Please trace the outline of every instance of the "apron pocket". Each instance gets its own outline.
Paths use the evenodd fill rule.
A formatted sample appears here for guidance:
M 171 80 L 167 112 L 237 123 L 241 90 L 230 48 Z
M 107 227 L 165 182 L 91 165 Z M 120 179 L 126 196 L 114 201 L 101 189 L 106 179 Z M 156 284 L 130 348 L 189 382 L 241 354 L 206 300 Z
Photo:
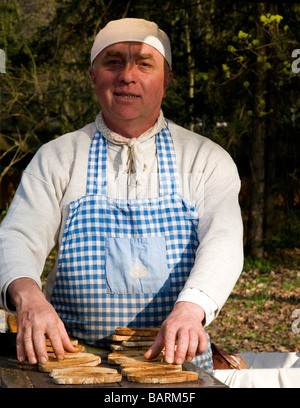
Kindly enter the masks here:
M 170 285 L 166 256 L 166 246 L 164 237 L 130 238 L 124 238 L 108 237 L 105 244 L 106 266 L 106 275 L 107 293 L 118 294 L 156 293 L 160 291 L 164 291 L 168 289 Z

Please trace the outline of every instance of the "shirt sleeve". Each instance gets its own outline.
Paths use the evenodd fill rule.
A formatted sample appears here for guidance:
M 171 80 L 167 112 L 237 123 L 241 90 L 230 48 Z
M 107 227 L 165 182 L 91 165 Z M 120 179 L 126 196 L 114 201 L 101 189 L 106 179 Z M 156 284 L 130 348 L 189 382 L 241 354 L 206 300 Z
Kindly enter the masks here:
M 55 245 L 61 218 L 57 194 L 52 184 L 52 186 L 39 176 L 37 170 L 34 175 L 26 170 L 23 174 L 21 182 L 16 192 L 7 214 L 1 224 L 0 233 L 0 280 L 1 300 L 2 306 L 6 309 L 11 311 L 6 298 L 6 291 L 9 284 L 14 280 L 21 277 L 27 277 L 33 279 L 42 288 L 41 278 L 46 258 L 51 250 Z
M 43 145 L 36 153 L 23 173 L 21 181 L 6 215 L 0 226 L 0 300 L 3 306 L 10 308 L 9 303 L 6 298 L 6 290 L 9 284 L 14 280 L 21 277 L 27 277 L 33 279 L 42 288 L 41 277 L 47 257 L 52 249 L 59 247 L 62 236 L 62 228 L 68 213 L 70 202 L 79 198 L 84 194 L 86 187 L 87 160 L 92 136 L 96 130 L 93 122 L 80 130 L 63 135 Z
M 206 299 L 209 299 L 208 318 L 206 324 L 216 317 L 229 296 L 242 270 L 243 264 L 243 226 L 239 202 L 240 180 L 236 166 L 229 154 L 217 145 L 207 155 L 199 183 L 196 198 L 196 207 L 199 213 L 198 237 L 199 243 L 196 253 L 195 262 L 183 290 L 195 288 L 207 296 L 205 301 L 202 295 L 203 308 L 207 307 Z M 211 300 L 217 307 L 211 307 Z

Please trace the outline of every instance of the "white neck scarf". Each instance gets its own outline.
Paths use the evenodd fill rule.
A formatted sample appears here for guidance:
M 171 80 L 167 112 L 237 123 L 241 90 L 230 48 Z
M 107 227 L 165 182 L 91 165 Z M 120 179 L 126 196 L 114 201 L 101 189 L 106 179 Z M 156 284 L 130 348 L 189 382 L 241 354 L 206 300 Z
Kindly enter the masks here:
M 134 185 L 140 187 L 142 175 L 146 167 L 141 145 L 159 132 L 163 128 L 165 120 L 162 110 L 160 114 L 154 126 L 138 137 L 130 139 L 113 132 L 106 126 L 101 111 L 96 118 L 96 127 L 107 140 L 117 145 L 123 146 L 121 154 L 121 167 L 120 171 L 123 173 L 127 173 L 131 174 L 131 172 L 135 173 L 135 178 Z M 132 177 L 128 177 L 128 178 L 132 184 Z

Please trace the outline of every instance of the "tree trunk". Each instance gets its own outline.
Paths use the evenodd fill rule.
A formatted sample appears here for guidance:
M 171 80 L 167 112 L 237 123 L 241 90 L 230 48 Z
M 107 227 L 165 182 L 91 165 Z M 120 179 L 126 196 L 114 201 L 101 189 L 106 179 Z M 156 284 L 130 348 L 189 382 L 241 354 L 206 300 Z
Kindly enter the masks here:
M 268 111 L 268 117 L 266 123 L 265 157 L 265 198 L 264 221 L 264 234 L 265 238 L 269 238 L 275 234 L 276 234 L 278 227 L 278 223 L 274 221 L 276 216 L 275 205 L 276 194 L 278 193 L 278 186 L 276 178 L 276 156 L 275 147 L 277 143 L 276 139 L 278 131 L 279 124 L 276 118 L 280 117 L 277 108 L 279 97 L 274 82 L 278 82 L 274 79 L 273 72 L 275 76 L 278 71 L 277 64 L 277 59 L 273 57 L 272 66 L 272 75 L 269 75 L 267 79 L 268 95 L 267 101 Z M 278 4 L 270 4 L 268 10 L 273 16 L 278 14 Z M 278 51 L 278 46 L 276 43 L 269 47 L 269 53 L 276 56 Z
M 263 58 L 266 52 L 265 46 L 259 50 L 262 61 L 258 62 L 256 72 L 256 79 L 254 99 L 254 112 L 252 126 L 252 143 L 250 155 L 251 174 L 250 197 L 249 219 L 247 243 L 248 254 L 253 257 L 260 258 L 263 256 L 263 232 L 264 210 L 265 168 L 264 157 L 265 159 L 265 132 L 266 128 L 265 123 L 265 101 L 266 77 Z M 260 16 L 265 13 L 265 3 L 258 3 L 257 8 L 257 37 L 260 41 L 260 44 L 264 44 L 264 36 L 260 20 Z
M 189 89 L 189 104 L 188 108 L 189 118 L 189 129 L 193 132 L 195 128 L 194 111 L 194 98 L 195 76 L 195 63 L 194 58 L 192 52 L 190 35 L 189 18 L 187 10 L 185 13 L 186 27 L 185 31 L 186 37 L 187 56 L 188 60 L 188 67 Z

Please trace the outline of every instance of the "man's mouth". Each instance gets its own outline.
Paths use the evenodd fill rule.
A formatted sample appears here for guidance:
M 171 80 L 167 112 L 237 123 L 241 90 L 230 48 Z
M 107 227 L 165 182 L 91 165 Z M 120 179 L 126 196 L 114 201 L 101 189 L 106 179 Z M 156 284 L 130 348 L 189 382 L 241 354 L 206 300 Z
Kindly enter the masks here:
M 126 99 L 132 99 L 140 97 L 138 95 L 130 94 L 119 93 L 115 92 L 114 94 L 119 97 L 122 97 Z

